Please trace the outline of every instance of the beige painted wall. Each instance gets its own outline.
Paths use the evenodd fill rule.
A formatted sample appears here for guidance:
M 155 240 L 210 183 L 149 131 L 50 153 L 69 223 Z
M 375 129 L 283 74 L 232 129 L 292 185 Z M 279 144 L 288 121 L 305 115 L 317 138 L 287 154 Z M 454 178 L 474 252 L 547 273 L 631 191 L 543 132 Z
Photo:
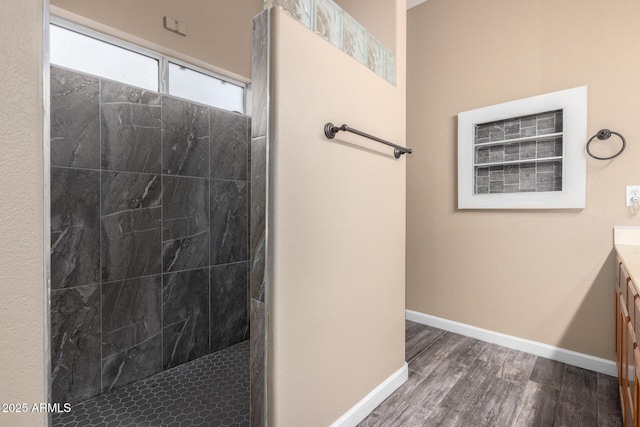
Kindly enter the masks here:
M 393 86 L 277 9 L 272 33 L 271 92 L 270 175 L 269 266 L 269 410 L 270 426 L 328 426 L 404 365 L 405 237 L 405 157 L 395 161 L 391 149 L 354 135 L 341 133 L 333 143 L 324 138 L 323 129 L 325 122 L 343 123 L 401 144 L 405 144 L 405 1 L 389 0 L 395 4 L 395 26 L 397 30 L 398 86 Z
M 0 144 L 2 151 L 0 158 L 0 207 L 0 311 L 0 403 L 27 403 L 30 411 L 33 403 L 45 402 L 44 298 L 45 294 L 43 256 L 44 235 L 43 230 L 43 107 L 42 97 L 43 67 L 42 0 L 26 0 L 19 2 L 0 2 L 0 14 L 5 25 L 0 28 L 0 57 L 7 58 L 0 69 L 0 91 L 4 99 L 0 106 Z M 0 413 L 0 426 L 33 426 L 44 425 L 46 415 L 32 412 L 25 414 Z
M 612 253 L 612 226 L 617 225 L 640 225 L 640 215 L 632 215 L 624 205 L 624 185 L 640 184 L 640 56 L 640 31 L 636 17 L 640 15 L 640 3 L 634 0 L 607 2 L 595 0 L 534 0 L 523 2 L 508 0 L 469 1 L 459 0 L 430 0 L 408 11 L 408 143 L 416 149 L 408 162 L 407 308 L 503 333 L 613 360 L 613 324 L 612 283 L 614 279 L 614 259 Z M 622 133 L 630 144 L 622 156 L 610 161 L 587 160 L 587 209 L 571 211 L 457 211 L 456 114 L 462 111 L 581 85 L 588 85 L 588 137 L 605 127 Z
M 252 18 L 263 9 L 263 0 L 136 0 L 52 0 L 51 4 L 67 11 L 112 28 L 95 28 L 120 38 L 123 32 L 138 38 L 133 41 L 168 55 L 175 53 L 181 59 L 191 62 L 189 57 L 202 61 L 207 64 L 195 63 L 231 77 L 243 77 L 244 82 L 251 77 L 251 48 Z M 163 16 L 170 16 L 187 23 L 187 37 L 163 29 Z M 73 16 L 63 14 L 64 17 L 74 20 Z M 81 22 L 93 27 L 91 22 Z
M 337 4 L 353 17 L 381 42 L 386 46 L 392 49 L 395 45 L 396 37 L 395 29 L 392 21 L 395 14 L 395 6 L 394 2 L 385 0 L 368 1 L 356 0 L 335 0 Z

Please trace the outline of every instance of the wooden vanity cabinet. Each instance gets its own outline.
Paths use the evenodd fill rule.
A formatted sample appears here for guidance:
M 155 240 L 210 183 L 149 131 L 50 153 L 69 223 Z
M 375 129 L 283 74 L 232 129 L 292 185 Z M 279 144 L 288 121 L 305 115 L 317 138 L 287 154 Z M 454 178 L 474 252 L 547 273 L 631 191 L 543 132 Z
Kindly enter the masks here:
M 640 353 L 637 342 L 640 336 L 635 332 L 640 330 L 640 298 L 636 287 L 626 270 L 623 263 L 618 258 L 618 266 L 614 288 L 615 300 L 615 344 L 618 381 L 623 421 L 625 427 L 640 427 L 640 401 L 638 380 L 640 359 Z

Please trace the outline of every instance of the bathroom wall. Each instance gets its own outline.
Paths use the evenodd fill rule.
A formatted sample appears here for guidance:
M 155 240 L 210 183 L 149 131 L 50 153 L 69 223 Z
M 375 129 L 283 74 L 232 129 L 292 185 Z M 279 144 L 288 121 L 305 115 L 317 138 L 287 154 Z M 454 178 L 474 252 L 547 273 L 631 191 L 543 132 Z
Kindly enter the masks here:
M 396 35 L 394 26 L 389 24 L 389 17 L 395 15 L 395 6 L 394 2 L 390 1 L 363 2 L 359 0 L 337 0 L 336 3 L 348 13 L 352 16 L 371 33 L 386 46 L 393 48 L 396 42 Z
M 51 73 L 51 248 L 52 401 L 75 403 L 248 339 L 247 291 L 248 283 L 248 117 L 52 66 Z
M 246 82 L 250 80 L 251 64 L 251 19 L 262 10 L 263 4 L 262 0 L 225 1 L 221 0 L 185 0 L 178 2 L 170 0 L 138 0 L 134 2 L 123 0 L 113 0 L 106 2 L 99 0 L 51 0 L 53 13 L 111 35 L 131 41 L 154 50 Z M 163 17 L 168 15 L 187 24 L 187 37 L 163 29 Z
M 0 29 L 0 53 L 5 60 L 0 68 L 0 91 L 3 95 L 3 101 L 0 105 L 0 143 L 3 148 L 0 165 L 4 169 L 0 181 L 0 242 L 0 267 L 2 274 L 0 281 L 0 358 L 2 365 L 0 371 L 0 403 L 28 403 L 28 413 L 0 413 L 0 424 L 21 427 L 44 425 L 47 414 L 30 411 L 32 403 L 47 402 L 45 375 L 45 327 L 44 318 L 45 296 L 44 227 L 45 209 L 43 197 L 44 192 L 43 111 L 43 0 L 27 0 L 19 2 L 0 2 L 0 13 L 5 24 Z
M 417 150 L 408 160 L 407 308 L 447 319 L 604 358 L 613 359 L 613 316 L 612 286 L 615 260 L 612 251 L 612 226 L 617 225 L 640 225 L 640 218 L 624 206 L 625 185 L 640 184 L 640 146 L 636 143 L 640 138 L 640 56 L 640 32 L 636 18 L 640 13 L 640 4 L 633 0 L 610 2 L 585 0 L 515 2 L 508 0 L 473 2 L 458 0 L 430 0 L 408 11 L 408 143 Z M 458 112 L 582 85 L 588 85 L 588 138 L 604 127 L 624 134 L 628 143 L 626 151 L 616 159 L 604 162 L 587 157 L 587 208 L 580 210 L 549 210 L 457 211 L 457 118 Z M 602 156 L 616 152 L 620 143 L 613 139 L 593 147 Z
M 270 426 L 330 426 L 385 380 L 404 367 L 405 197 L 406 156 L 396 161 L 392 149 L 352 134 L 340 134 L 331 142 L 324 137 L 323 129 L 326 122 L 344 123 L 401 145 L 405 144 L 405 1 L 391 1 L 394 13 L 387 22 L 396 34 L 395 41 L 397 84 L 391 83 L 304 26 L 279 8 L 271 8 L 269 17 L 256 25 L 267 25 L 267 37 L 258 38 L 257 49 L 265 51 L 269 62 L 254 70 L 254 98 L 252 172 L 256 166 L 254 151 L 262 150 L 266 164 L 266 264 L 265 283 L 252 281 L 252 339 L 257 339 L 254 330 L 266 329 L 267 417 Z M 253 232 L 259 222 L 252 209 L 252 251 L 262 249 L 258 237 Z

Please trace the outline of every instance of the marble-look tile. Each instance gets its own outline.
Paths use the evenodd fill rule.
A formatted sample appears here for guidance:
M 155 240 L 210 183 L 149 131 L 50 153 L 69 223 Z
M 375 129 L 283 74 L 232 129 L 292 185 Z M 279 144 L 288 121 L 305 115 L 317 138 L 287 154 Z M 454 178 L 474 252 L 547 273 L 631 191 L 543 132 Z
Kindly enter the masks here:
M 167 369 L 189 361 L 207 354 L 209 347 L 209 268 L 205 268 L 183 272 L 163 274 L 163 369 Z
M 366 65 L 367 61 L 367 51 L 366 49 L 367 33 L 366 29 L 347 13 L 343 11 L 343 50 L 348 54 L 361 63 Z
M 367 66 L 373 71 L 379 75 L 383 77 L 385 76 L 385 63 L 386 61 L 384 53 L 384 46 L 374 37 L 370 34 L 368 34 L 367 43 Z
M 102 172 L 102 226 L 101 230 L 102 246 L 101 250 L 102 264 L 102 281 L 112 281 L 161 273 L 161 205 L 160 176 L 153 175 L 119 172 Z
M 51 356 L 52 402 L 68 402 L 73 404 L 94 396 L 100 393 L 100 360 L 101 354 L 100 331 L 101 327 L 100 314 L 100 285 L 96 284 L 51 292 Z
M 102 169 L 113 170 L 154 173 L 161 173 L 161 98 L 159 94 L 113 82 L 103 80 L 101 87 L 101 129 Z
M 162 102 L 162 143 L 163 173 L 173 175 L 182 175 L 202 177 L 207 178 L 209 174 L 209 108 L 204 106 L 173 98 L 165 95 Z
M 162 280 L 160 275 L 152 276 L 107 283 L 102 284 L 102 312 L 103 352 L 102 357 L 106 358 L 135 346 L 158 334 L 161 329 Z
M 161 95 L 157 92 L 131 86 L 118 82 L 102 79 L 101 84 L 101 103 L 122 103 L 137 104 L 153 106 L 161 106 Z
M 342 9 L 332 0 L 315 0 L 315 14 L 314 31 L 337 47 L 342 49 L 343 45 L 342 40 L 343 33 L 342 20 Z
M 51 66 L 51 85 L 50 89 L 51 97 L 50 133 L 51 149 L 51 166 L 58 166 L 88 168 L 96 169 L 100 167 L 100 120 L 99 115 L 100 109 L 99 82 L 98 78 Z
M 162 371 L 162 338 L 160 332 L 140 344 L 126 350 L 103 359 L 102 364 L 102 392 L 105 393 L 147 377 Z
M 159 175 L 144 174 L 125 172 L 114 172 L 102 171 L 101 194 L 101 208 L 102 216 L 121 214 L 130 211 L 148 208 L 160 207 L 161 203 L 161 179 Z
M 266 311 L 264 303 L 251 298 L 250 303 L 250 371 L 251 427 L 260 427 L 264 425 L 266 418 L 266 332 Z
M 270 12 L 268 8 L 262 12 L 253 19 L 252 58 L 252 81 L 251 86 L 252 108 L 251 133 L 253 137 L 262 136 L 266 135 L 267 130 L 268 86 L 269 52 L 269 38 Z
M 264 303 L 265 277 L 265 263 L 266 211 L 266 172 L 267 168 L 266 161 L 266 137 L 262 137 L 251 140 L 251 186 L 250 209 L 250 281 L 251 297 Z
M 166 272 L 205 267 L 209 265 L 209 179 L 163 176 L 163 271 Z
M 210 187 L 210 257 L 212 265 L 248 260 L 248 183 L 244 181 L 229 181 L 211 180 Z
M 276 5 L 300 22 L 306 27 L 310 29 L 312 28 L 312 0 L 272 0 L 272 4 Z
M 248 148 L 249 134 L 248 127 L 249 121 L 247 116 L 212 108 L 210 124 L 211 128 L 211 173 L 210 177 L 213 179 L 248 180 Z
M 161 207 L 153 208 L 132 210 L 102 217 L 102 240 L 102 275 L 103 281 L 112 281 L 161 273 Z
M 247 339 L 248 331 L 248 262 L 235 263 L 211 267 L 210 290 L 210 351 L 214 352 Z
M 100 282 L 100 237 L 99 204 L 100 175 L 99 171 L 62 168 L 51 168 L 51 289 L 57 289 L 84 285 Z

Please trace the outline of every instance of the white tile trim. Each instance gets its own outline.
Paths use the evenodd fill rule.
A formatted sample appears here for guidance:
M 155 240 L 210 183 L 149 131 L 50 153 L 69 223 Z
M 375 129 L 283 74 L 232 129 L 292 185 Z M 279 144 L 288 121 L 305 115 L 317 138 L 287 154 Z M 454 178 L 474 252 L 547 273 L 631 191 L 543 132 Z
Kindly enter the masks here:
M 407 0 L 407 9 L 410 9 L 420 4 L 425 2 L 427 0 Z
M 406 309 L 406 319 L 415 322 L 473 338 L 546 358 L 612 376 L 617 376 L 617 369 L 614 361 L 609 360 L 557 347 L 488 330 L 434 316 Z
M 370 414 L 374 409 L 402 385 L 408 380 L 408 366 L 406 362 L 401 368 L 386 379 L 359 402 L 330 426 L 333 427 L 354 427 Z

